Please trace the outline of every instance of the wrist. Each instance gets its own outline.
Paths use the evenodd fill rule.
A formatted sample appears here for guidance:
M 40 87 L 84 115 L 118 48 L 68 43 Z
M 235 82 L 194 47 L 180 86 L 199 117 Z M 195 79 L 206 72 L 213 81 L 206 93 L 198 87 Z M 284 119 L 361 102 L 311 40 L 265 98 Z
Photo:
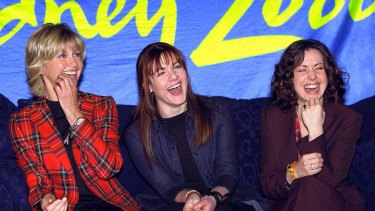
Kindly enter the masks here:
M 291 162 L 293 163 L 288 164 L 287 169 L 287 173 L 288 171 L 291 179 L 291 181 L 292 183 L 294 179 L 298 178 L 298 176 L 296 172 L 296 167 L 298 162 L 296 161 Z
M 73 130 L 76 129 L 80 124 L 81 126 L 82 122 L 86 119 L 82 116 L 80 117 L 78 117 L 75 121 L 70 127 L 70 130 Z
M 194 194 L 200 201 L 201 197 L 201 195 L 197 190 L 191 189 L 193 190 L 190 190 L 186 193 L 185 198 L 185 202 L 190 198 L 188 197 L 192 197 Z
M 220 193 L 216 191 L 211 191 L 211 192 L 207 194 L 209 196 L 214 198 L 216 203 L 217 206 L 223 199 L 223 195 Z
M 309 131 L 309 141 L 311 141 L 315 139 L 321 135 L 323 134 L 323 129 L 318 129 L 314 131 Z

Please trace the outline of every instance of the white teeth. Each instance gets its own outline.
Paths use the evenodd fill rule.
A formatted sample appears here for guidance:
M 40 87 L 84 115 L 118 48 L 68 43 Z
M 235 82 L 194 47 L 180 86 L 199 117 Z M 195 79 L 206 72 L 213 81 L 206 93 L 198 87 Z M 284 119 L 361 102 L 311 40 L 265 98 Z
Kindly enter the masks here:
M 310 84 L 312 85 L 307 85 L 303 87 L 310 89 L 313 89 L 319 87 L 315 84 Z
M 69 75 L 76 75 L 76 71 L 65 71 L 62 73 Z
M 177 84 L 171 87 L 167 89 L 169 90 L 174 89 L 180 87 L 180 84 Z

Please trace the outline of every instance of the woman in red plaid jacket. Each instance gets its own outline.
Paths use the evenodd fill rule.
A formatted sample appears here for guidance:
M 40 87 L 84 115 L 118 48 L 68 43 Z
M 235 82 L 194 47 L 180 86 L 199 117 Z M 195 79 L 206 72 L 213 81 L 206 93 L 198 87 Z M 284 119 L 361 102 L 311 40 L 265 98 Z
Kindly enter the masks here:
M 34 210 L 78 210 L 138 210 L 138 205 L 126 190 L 120 184 L 114 176 L 121 169 L 123 162 L 119 149 L 118 122 L 118 114 L 113 97 L 104 97 L 78 91 L 77 85 L 83 69 L 83 63 L 86 51 L 83 40 L 65 24 L 44 24 L 31 35 L 26 46 L 26 66 L 30 90 L 37 98 L 28 106 L 11 115 L 9 129 L 18 163 L 25 173 L 28 186 L 30 190 L 29 201 Z

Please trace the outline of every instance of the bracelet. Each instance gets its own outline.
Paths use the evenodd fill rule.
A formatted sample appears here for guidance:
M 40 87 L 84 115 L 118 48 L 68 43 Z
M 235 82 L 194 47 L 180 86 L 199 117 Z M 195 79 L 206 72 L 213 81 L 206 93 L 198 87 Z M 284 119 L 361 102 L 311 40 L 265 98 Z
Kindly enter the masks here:
M 294 172 L 296 164 L 297 166 L 297 161 L 293 161 L 293 162 L 289 164 L 288 163 L 287 170 L 290 174 L 292 181 L 295 179 L 296 179 L 295 173 Z
M 185 198 L 185 202 L 187 200 L 190 194 L 195 193 L 200 197 L 198 198 L 201 198 L 201 194 L 196 190 L 192 189 L 193 190 L 190 190 L 186 193 Z
M 213 196 L 215 200 L 217 205 L 221 202 L 223 198 L 222 194 L 216 191 L 212 191 L 206 195 L 211 196 Z
M 84 117 L 79 117 L 73 124 L 70 128 L 70 130 L 73 130 L 77 128 L 85 119 Z

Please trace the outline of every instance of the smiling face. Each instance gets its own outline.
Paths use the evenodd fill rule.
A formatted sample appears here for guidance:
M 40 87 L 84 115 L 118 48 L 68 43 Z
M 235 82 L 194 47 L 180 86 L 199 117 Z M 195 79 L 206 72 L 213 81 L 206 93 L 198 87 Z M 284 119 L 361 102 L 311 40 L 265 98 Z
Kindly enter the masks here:
M 61 73 L 69 75 L 72 78 L 76 85 L 81 74 L 82 73 L 83 63 L 81 52 L 77 50 L 73 50 L 68 48 L 58 51 L 56 55 L 42 67 L 42 76 L 46 89 L 46 96 L 48 100 L 57 99 L 56 92 L 55 94 L 54 88 L 57 77 Z
M 327 87 L 327 77 L 325 69 L 325 65 L 321 54 L 319 50 L 313 49 L 309 49 L 304 52 L 304 60 L 300 65 L 295 68 L 294 72 L 293 83 L 294 89 L 298 96 L 298 103 L 299 105 L 303 104 L 312 98 L 315 99 L 321 99 Z
M 153 72 L 149 80 L 149 86 L 150 92 L 154 93 L 156 99 L 158 110 L 161 116 L 165 118 L 175 116 L 187 110 L 186 102 L 187 90 L 187 75 L 186 71 L 182 65 L 174 57 L 167 59 L 162 55 L 160 63 L 161 68 L 154 68 Z

